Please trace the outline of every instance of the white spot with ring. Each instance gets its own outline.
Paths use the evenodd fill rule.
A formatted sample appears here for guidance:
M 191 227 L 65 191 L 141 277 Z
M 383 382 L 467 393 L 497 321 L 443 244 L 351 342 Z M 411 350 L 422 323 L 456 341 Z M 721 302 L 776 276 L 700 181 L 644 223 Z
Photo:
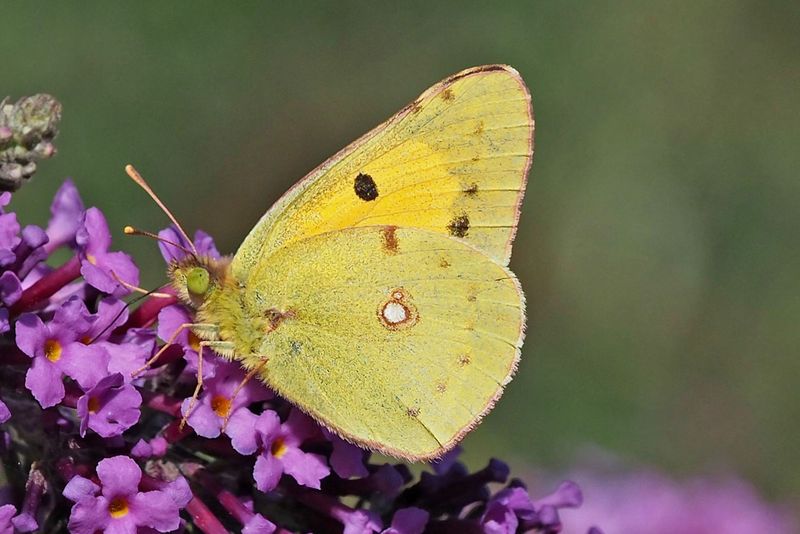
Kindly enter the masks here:
M 401 304 L 394 301 L 390 301 L 385 306 L 382 313 L 384 318 L 388 323 L 393 324 L 400 323 L 408 319 L 408 310 Z

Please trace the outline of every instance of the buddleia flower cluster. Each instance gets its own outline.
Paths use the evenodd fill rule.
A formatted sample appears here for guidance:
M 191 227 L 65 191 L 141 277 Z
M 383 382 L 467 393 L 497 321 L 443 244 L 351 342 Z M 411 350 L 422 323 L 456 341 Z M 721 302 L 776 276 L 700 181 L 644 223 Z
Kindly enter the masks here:
M 266 534 L 296 532 L 335 533 L 556 533 L 562 529 L 560 510 L 581 505 L 581 492 L 574 483 L 564 482 L 547 495 L 534 499 L 520 480 L 510 477 L 508 465 L 494 458 L 482 469 L 471 472 L 459 461 L 457 449 L 414 476 L 408 465 L 377 457 L 333 435 L 256 380 L 243 383 L 245 374 L 238 364 L 210 355 L 203 355 L 203 389 L 189 414 L 189 403 L 197 382 L 199 340 L 187 331 L 175 338 L 152 368 L 145 365 L 183 323 L 191 322 L 190 312 L 169 295 L 131 295 L 130 287 L 139 285 L 139 272 L 130 255 L 114 250 L 106 218 L 98 207 L 86 207 L 72 181 L 66 181 L 56 193 L 47 226 L 23 225 L 10 207 L 12 193 L 0 193 L 0 455 L 2 459 L 0 502 L 0 534 L 16 532 L 127 533 L 182 532 Z M 219 257 L 211 236 L 197 231 L 194 243 L 200 254 Z M 166 262 L 181 258 L 179 249 L 160 243 Z M 169 242 L 188 244 L 170 227 L 159 234 Z
M 190 523 L 197 532 L 218 533 L 239 529 L 244 533 L 301 532 L 558 532 L 561 527 L 558 510 L 581 504 L 579 488 L 567 481 L 548 496 L 532 500 L 522 482 L 509 478 L 508 466 L 496 459 L 472 474 L 451 453 L 415 480 L 406 465 L 372 460 L 369 454 L 331 434 L 255 380 L 243 384 L 244 373 L 238 364 L 204 355 L 202 391 L 183 428 L 179 422 L 188 409 L 198 367 L 198 340 L 189 332 L 177 337 L 157 365 L 141 374 L 135 373 L 181 325 L 191 320 L 188 310 L 171 298 L 151 297 L 134 307 L 122 300 L 138 282 L 138 269 L 127 254 L 111 250 L 111 236 L 103 213 L 96 207 L 85 208 L 74 184 L 68 180 L 55 195 L 47 228 L 20 225 L 16 214 L 8 210 L 11 193 L 0 194 L 0 300 L 0 330 L 3 334 L 2 399 L 4 477 L 11 482 L 0 516 L 0 532 L 56 531 L 66 529 L 73 533 L 174 531 Z M 194 243 L 200 253 L 219 257 L 211 237 L 198 231 Z M 72 257 L 54 268 L 46 261 L 58 249 L 68 249 Z M 185 245 L 176 231 L 168 228 L 160 233 L 165 240 Z M 160 243 L 167 262 L 180 259 L 171 246 Z

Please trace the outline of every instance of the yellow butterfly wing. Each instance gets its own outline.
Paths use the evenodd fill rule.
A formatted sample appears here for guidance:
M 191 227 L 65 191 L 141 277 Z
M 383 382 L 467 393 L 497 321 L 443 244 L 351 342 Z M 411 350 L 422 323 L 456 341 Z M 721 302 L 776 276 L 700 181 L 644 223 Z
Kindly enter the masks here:
M 529 92 L 516 70 L 504 65 L 487 65 L 462 71 L 433 86 L 394 116 L 326 161 L 286 193 L 264 216 L 252 230 L 240 247 L 232 263 L 233 274 L 241 281 L 258 262 L 280 248 L 305 237 L 343 228 L 387 224 L 406 227 L 416 227 L 464 239 L 505 266 L 508 262 L 533 149 L 533 117 Z
M 517 280 L 506 268 L 465 242 L 422 229 L 381 226 L 343 229 L 290 242 L 255 267 L 248 280 L 243 305 L 253 317 L 275 317 L 274 330 L 265 335 L 259 352 L 269 357 L 261 372 L 261 379 L 283 396 L 348 440 L 392 455 L 414 460 L 434 458 L 453 446 L 493 405 L 516 368 L 524 331 L 524 299 Z M 263 362 L 258 356 L 244 356 L 243 365 L 251 369 Z

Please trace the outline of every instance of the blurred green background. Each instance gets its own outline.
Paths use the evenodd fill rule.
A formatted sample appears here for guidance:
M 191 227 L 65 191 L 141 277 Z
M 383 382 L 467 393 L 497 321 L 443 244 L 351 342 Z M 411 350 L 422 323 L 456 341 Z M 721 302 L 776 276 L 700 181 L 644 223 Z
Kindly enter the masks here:
M 88 205 L 100 205 L 114 230 L 116 246 L 132 253 L 144 270 L 144 286 L 163 282 L 163 265 L 152 241 L 124 238 L 119 230 L 126 223 L 153 230 L 165 226 L 164 216 L 123 174 L 124 163 L 135 163 L 188 228 L 212 232 L 223 251 L 233 252 L 254 222 L 280 194 L 322 160 L 406 104 L 434 82 L 465 67 L 498 61 L 516 66 L 532 89 L 537 120 L 536 153 L 512 264 L 528 295 L 531 322 L 521 370 L 495 411 L 465 443 L 475 464 L 490 454 L 552 469 L 568 466 L 587 445 L 681 474 L 734 470 L 774 497 L 800 498 L 800 404 L 797 385 L 800 372 L 800 202 L 800 6 L 798 2 L 731 1 L 629 2 L 405 3 L 306 3 L 289 7 L 258 2 L 110 3 L 3 3 L 1 92 L 15 97 L 42 91 L 56 95 L 65 105 L 59 153 L 13 201 L 29 222 L 45 223 L 51 196 L 65 176 L 74 177 Z

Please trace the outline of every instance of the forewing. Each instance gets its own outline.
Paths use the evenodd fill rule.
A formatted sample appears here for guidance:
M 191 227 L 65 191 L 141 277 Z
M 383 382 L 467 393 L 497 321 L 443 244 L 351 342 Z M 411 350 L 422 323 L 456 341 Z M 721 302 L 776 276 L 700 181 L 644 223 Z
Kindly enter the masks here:
M 529 93 L 518 73 L 507 65 L 488 65 L 463 71 L 435 85 L 390 119 L 344 149 L 313 171 L 284 195 L 255 226 L 241 246 L 233 262 L 234 274 L 242 279 L 259 260 L 279 248 L 306 237 L 343 228 L 388 224 L 407 227 L 417 227 L 464 239 L 505 266 L 508 262 L 533 149 L 533 118 Z
M 516 369 L 524 328 L 524 300 L 517 279 L 507 269 L 464 242 L 425 230 L 367 226 L 318 235 L 285 246 L 256 268 L 247 283 L 247 305 L 252 313 L 274 318 L 274 330 L 267 333 L 260 353 L 269 358 L 261 377 L 281 395 L 348 440 L 396 456 L 416 460 L 435 457 L 452 447 L 493 405 Z M 245 358 L 248 368 L 257 365 L 259 359 Z

